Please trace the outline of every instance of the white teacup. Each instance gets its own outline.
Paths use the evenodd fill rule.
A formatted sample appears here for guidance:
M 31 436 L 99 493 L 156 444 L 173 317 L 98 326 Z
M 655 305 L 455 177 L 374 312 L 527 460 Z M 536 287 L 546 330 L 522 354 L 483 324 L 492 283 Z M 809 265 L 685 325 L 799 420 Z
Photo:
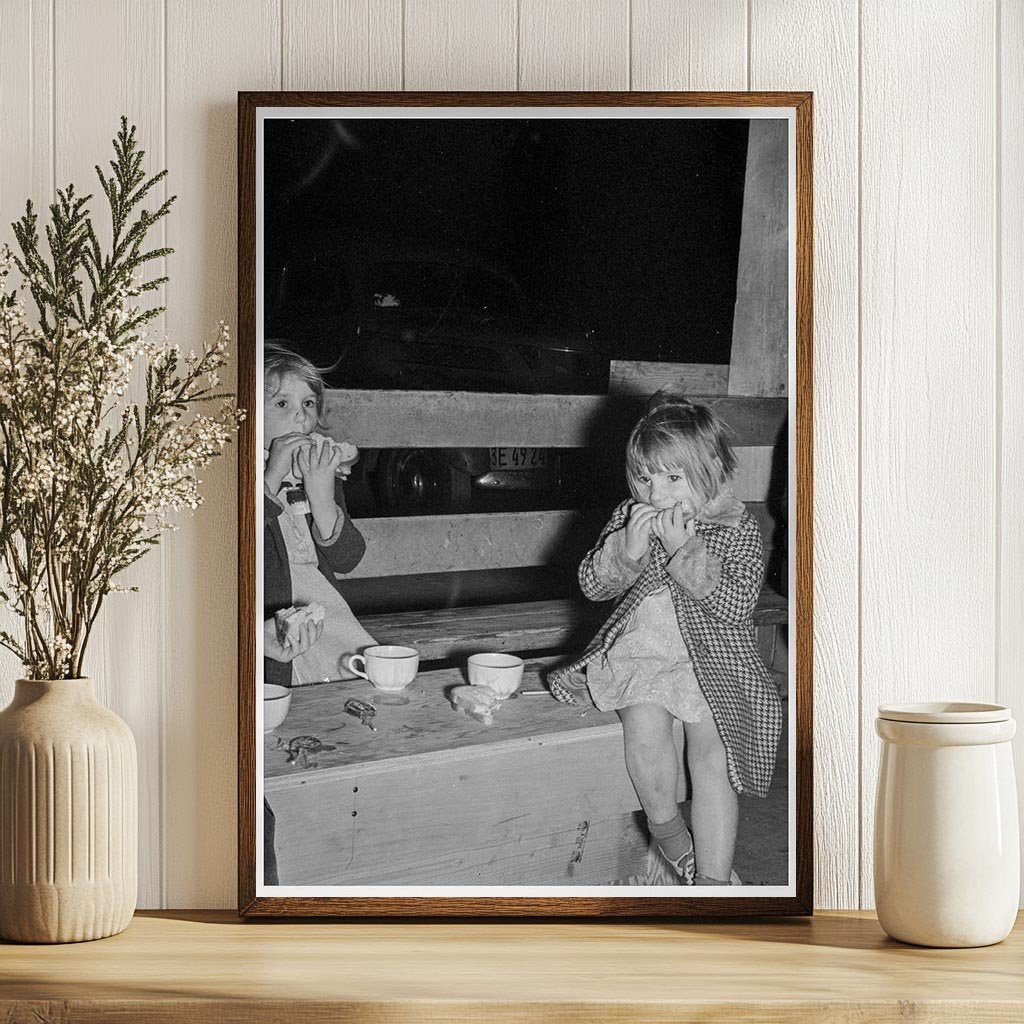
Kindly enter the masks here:
M 524 668 L 524 660 L 514 655 L 499 653 L 483 653 L 470 656 L 468 663 L 468 676 L 471 685 L 484 686 L 491 690 L 501 699 L 506 699 L 518 689 L 522 679 Z
M 349 655 L 343 659 L 346 668 L 356 675 L 368 680 L 378 689 L 389 692 L 400 692 L 416 678 L 419 665 L 419 654 L 414 648 L 396 645 L 377 645 L 368 647 L 360 654 Z M 357 662 L 362 663 L 362 670 L 356 667 Z
M 268 733 L 273 731 L 282 724 L 288 712 L 291 698 L 291 688 L 273 684 L 264 684 L 264 701 L 263 705 L 264 733 Z

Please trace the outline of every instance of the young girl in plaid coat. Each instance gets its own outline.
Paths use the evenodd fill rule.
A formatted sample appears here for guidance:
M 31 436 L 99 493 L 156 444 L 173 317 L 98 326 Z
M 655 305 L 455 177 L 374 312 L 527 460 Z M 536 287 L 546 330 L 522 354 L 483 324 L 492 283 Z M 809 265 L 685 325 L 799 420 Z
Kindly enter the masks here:
M 593 601 L 619 599 L 610 617 L 580 659 L 554 673 L 548 683 L 557 699 L 571 704 L 589 695 L 599 710 L 616 710 L 623 725 L 626 765 L 646 815 L 652 840 L 685 885 L 741 884 L 732 867 L 738 820 L 738 793 L 768 794 L 783 717 L 777 690 L 758 653 L 751 619 L 764 576 L 760 527 L 726 486 L 737 464 L 723 424 L 709 407 L 658 393 L 630 435 L 625 456 L 632 501 L 620 503 L 578 572 L 583 593 Z M 676 802 L 680 765 L 673 737 L 673 721 L 682 721 L 692 786 L 692 836 Z

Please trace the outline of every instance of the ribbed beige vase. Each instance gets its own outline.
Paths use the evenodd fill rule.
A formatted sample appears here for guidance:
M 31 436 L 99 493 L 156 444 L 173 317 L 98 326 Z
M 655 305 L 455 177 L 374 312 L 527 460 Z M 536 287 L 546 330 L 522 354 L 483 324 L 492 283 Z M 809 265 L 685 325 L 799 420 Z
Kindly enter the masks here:
M 79 942 L 122 932 L 130 922 L 137 900 L 137 760 L 134 738 L 125 722 L 96 701 L 92 679 L 46 681 L 17 680 L 13 702 L 0 713 L 0 938 L 33 943 Z

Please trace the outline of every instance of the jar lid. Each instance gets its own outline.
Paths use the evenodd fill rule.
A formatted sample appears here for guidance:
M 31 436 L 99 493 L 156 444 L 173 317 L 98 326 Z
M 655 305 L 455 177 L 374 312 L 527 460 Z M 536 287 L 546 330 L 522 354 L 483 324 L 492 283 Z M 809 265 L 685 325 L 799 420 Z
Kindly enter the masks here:
M 977 724 L 1007 721 L 1011 718 L 1010 708 L 999 704 L 963 702 L 924 702 L 903 704 L 883 705 L 878 708 L 878 717 L 884 720 L 930 724 Z

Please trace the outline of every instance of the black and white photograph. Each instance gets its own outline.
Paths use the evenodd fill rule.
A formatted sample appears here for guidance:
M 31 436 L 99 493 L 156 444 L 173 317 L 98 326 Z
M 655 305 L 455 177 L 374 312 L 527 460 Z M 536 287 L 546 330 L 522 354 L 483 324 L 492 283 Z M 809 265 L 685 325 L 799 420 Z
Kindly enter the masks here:
M 250 94 L 252 186 L 240 172 L 241 222 L 251 216 L 255 245 L 240 244 L 241 305 L 254 299 L 249 361 L 239 369 L 254 400 L 243 499 L 255 543 L 241 570 L 251 584 L 251 682 L 243 672 L 240 746 L 253 760 L 240 779 L 251 893 L 265 914 L 289 900 L 355 914 L 429 901 L 434 913 L 483 897 L 504 908 L 560 906 L 563 913 L 753 913 L 796 903 L 800 848 L 797 774 L 798 700 L 809 700 L 809 685 L 797 687 L 796 594 L 811 582 L 797 577 L 797 344 L 797 117 L 793 105 L 665 102 L 629 106 L 555 103 L 360 104 L 358 95 L 263 104 Z

